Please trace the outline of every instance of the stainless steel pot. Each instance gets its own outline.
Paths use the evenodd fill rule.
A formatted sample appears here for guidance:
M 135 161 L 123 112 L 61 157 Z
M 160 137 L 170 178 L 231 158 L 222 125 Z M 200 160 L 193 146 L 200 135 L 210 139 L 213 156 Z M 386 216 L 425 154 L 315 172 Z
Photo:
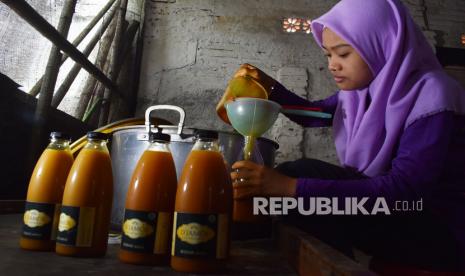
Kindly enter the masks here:
M 165 105 L 158 105 L 147 108 L 145 115 L 145 125 L 125 127 L 119 128 L 113 133 L 111 143 L 111 155 L 113 171 L 114 187 L 114 191 L 112 213 L 111 219 L 112 227 L 116 228 L 120 227 L 123 219 L 126 195 L 131 176 L 140 157 L 149 144 L 148 139 L 148 133 L 155 128 L 171 136 L 170 148 L 172 153 L 175 164 L 178 180 L 182 171 L 185 160 L 194 143 L 194 131 L 197 129 L 189 128 L 184 128 L 185 113 L 183 109 L 177 106 Z M 228 164 L 231 165 L 239 158 L 243 148 L 243 137 L 235 133 L 219 131 L 219 140 L 220 148 Z M 158 110 L 173 110 L 179 113 L 180 117 L 179 123 L 175 126 L 164 125 L 156 126 L 151 125 L 150 120 L 152 114 Z M 261 156 L 265 165 L 272 167 L 274 163 L 275 152 L 278 147 L 277 143 L 268 139 L 258 138 L 257 145 Z

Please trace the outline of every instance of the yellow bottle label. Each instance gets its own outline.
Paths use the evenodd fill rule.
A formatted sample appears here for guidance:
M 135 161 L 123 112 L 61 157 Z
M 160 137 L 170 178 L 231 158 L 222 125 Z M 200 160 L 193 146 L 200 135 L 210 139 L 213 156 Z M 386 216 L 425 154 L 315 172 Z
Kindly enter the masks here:
M 57 236 L 59 221 L 59 219 L 61 211 L 61 204 L 56 204 L 55 207 L 53 223 L 51 236 L 51 240 L 53 240 L 55 241 Z
M 95 215 L 95 208 L 89 207 L 81 207 L 80 210 L 79 216 L 78 229 L 76 241 L 76 246 L 81 247 L 92 247 L 92 241 L 94 233 Z
M 195 214 L 175 212 L 173 227 L 174 227 L 173 234 L 172 255 L 175 256 L 199 258 L 197 257 L 222 259 L 228 257 L 229 229 L 229 220 L 227 214 Z
M 76 225 L 76 221 L 70 216 L 65 213 L 61 213 L 60 215 L 58 228 L 59 232 L 69 231 L 73 229 Z
M 96 210 L 94 207 L 84 207 L 62 206 L 58 226 L 57 243 L 71 246 L 84 247 L 91 247 L 94 234 L 94 229 Z
M 123 249 L 140 253 L 157 254 L 169 254 L 169 240 L 172 227 L 171 221 L 173 216 L 171 212 L 156 212 L 138 211 L 126 209 L 124 218 L 121 248 Z
M 215 236 L 215 232 L 210 227 L 196 223 L 190 223 L 188 224 L 184 224 L 179 227 L 176 232 L 178 238 L 182 241 L 192 245 L 196 245 L 202 243 L 204 243 L 210 240 Z
M 154 232 L 154 230 L 152 226 L 138 219 L 129 219 L 124 222 L 123 227 L 123 233 L 132 239 L 142 238 L 146 237 L 150 235 Z
M 31 209 L 33 210 L 29 210 L 24 213 L 24 224 L 31 228 L 40 227 L 41 227 L 51 222 L 51 219 L 46 213 L 38 211 L 39 210 Z
M 23 217 L 23 223 L 22 236 L 27 238 L 41 240 L 54 240 L 54 234 L 56 231 L 58 220 L 54 215 L 58 208 L 59 212 L 59 205 L 47 203 L 41 203 L 31 202 L 27 201 L 25 205 L 25 211 Z
M 172 230 L 172 223 L 171 223 L 173 215 L 172 212 L 159 212 L 158 215 L 156 233 L 154 248 L 153 254 L 169 254 L 170 239 Z

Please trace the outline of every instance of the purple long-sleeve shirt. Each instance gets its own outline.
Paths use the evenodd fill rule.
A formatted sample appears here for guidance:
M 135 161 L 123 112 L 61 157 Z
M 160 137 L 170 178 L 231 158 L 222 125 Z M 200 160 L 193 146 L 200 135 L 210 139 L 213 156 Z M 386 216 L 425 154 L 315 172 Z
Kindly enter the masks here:
M 406 200 L 410 201 L 422 199 L 426 208 L 439 217 L 444 219 L 458 240 L 463 254 L 465 257 L 465 116 L 461 116 L 445 111 L 418 120 L 406 129 L 400 138 L 397 149 L 393 157 L 391 169 L 385 174 L 369 178 L 353 180 L 330 180 L 311 178 L 299 178 L 297 184 L 296 197 L 368 197 L 373 198 L 384 197 L 388 203 L 400 200 Z M 310 107 L 321 107 L 323 111 L 334 114 L 338 100 L 337 93 L 324 100 L 311 102 L 301 98 L 286 89 L 278 83 L 270 95 L 270 99 L 283 105 L 298 105 Z M 332 126 L 332 120 L 289 115 L 288 117 L 295 122 L 305 127 L 311 127 Z

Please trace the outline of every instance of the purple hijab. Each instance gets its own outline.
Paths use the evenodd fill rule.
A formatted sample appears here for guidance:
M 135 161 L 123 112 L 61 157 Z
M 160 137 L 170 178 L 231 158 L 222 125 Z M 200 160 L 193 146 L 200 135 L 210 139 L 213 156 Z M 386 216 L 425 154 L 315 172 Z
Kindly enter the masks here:
M 368 176 L 375 176 L 388 172 L 395 154 L 396 146 L 405 128 L 421 118 L 443 111 L 453 111 L 459 114 L 465 114 L 465 92 L 459 84 L 446 75 L 421 31 L 413 21 L 403 5 L 397 0 L 342 0 L 328 12 L 312 22 L 313 34 L 318 44 L 322 46 L 322 32 L 326 26 L 354 47 L 371 69 L 374 78 L 367 88 L 350 91 L 340 91 L 338 103 L 333 122 L 335 142 L 339 159 L 342 165 L 354 168 Z

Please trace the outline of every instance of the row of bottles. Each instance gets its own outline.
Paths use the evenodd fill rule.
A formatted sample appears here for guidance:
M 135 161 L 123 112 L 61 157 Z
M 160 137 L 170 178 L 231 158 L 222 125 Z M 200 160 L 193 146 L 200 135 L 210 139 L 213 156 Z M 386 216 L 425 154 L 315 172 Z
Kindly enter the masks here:
M 127 193 L 122 231 L 122 237 L 119 259 L 124 262 L 133 264 L 166 265 L 170 263 L 174 270 L 186 272 L 207 272 L 218 271 L 223 265 L 229 254 L 232 207 L 232 187 L 224 159 L 219 150 L 218 133 L 213 131 L 197 131 L 196 136 L 197 140 L 186 160 L 179 182 L 177 182 L 174 162 L 169 148 L 170 136 L 159 132 L 149 134 L 150 145 L 143 153 L 133 173 Z M 72 156 L 69 151 L 69 140 L 63 139 L 61 154 L 68 157 L 68 164 L 51 156 L 48 151 L 58 142 L 54 139 L 38 162 L 31 179 L 26 206 L 25 223 L 21 244 L 21 248 L 37 250 L 50 250 L 54 245 L 53 239 L 56 235 L 56 252 L 63 255 L 80 256 L 100 256 L 105 254 L 110 214 L 112 193 L 111 164 L 104 138 L 95 133 L 88 135 L 89 142 L 80 153 L 72 166 Z M 51 234 L 47 236 L 36 237 L 28 236 L 29 230 L 27 224 L 33 219 L 26 219 L 28 212 L 28 205 L 37 203 L 53 206 L 53 221 L 47 224 Z M 44 178 L 42 182 L 37 180 L 46 167 L 54 181 Z M 36 194 L 49 194 L 49 190 L 55 190 L 54 197 L 36 198 Z M 47 243 L 47 247 L 34 246 L 37 241 Z M 62 201 L 61 196 L 64 180 L 67 178 Z M 55 171 L 62 171 L 63 175 L 59 180 Z M 33 206 L 29 209 L 42 212 Z M 45 162 L 56 164 L 48 167 Z M 71 167 L 69 174 L 63 173 Z
M 99 132 L 89 132 L 87 136 L 88 142 L 81 151 L 74 162 L 72 154 L 69 147 L 70 139 L 68 135 L 58 132 L 52 132 L 50 143 L 39 159 L 34 170 L 29 184 L 23 221 L 24 221 L 20 247 L 24 249 L 46 251 L 55 250 L 60 255 L 95 257 L 104 255 L 106 251 L 112 203 L 113 189 L 111 162 L 107 145 L 107 135 Z
M 232 188 L 223 157 L 220 152 L 217 140 L 218 134 L 212 131 L 200 131 L 196 134 L 197 140 L 186 160 L 180 179 L 177 185 L 174 162 L 168 144 L 170 140 L 170 135 L 158 133 L 150 133 L 151 144 L 141 157 L 135 169 L 128 189 L 123 227 L 121 248 L 119 252 L 119 259 L 124 262 L 135 264 L 164 265 L 171 263 L 171 267 L 177 271 L 190 272 L 208 272 L 217 271 L 221 268 L 229 254 L 229 238 L 232 204 Z

